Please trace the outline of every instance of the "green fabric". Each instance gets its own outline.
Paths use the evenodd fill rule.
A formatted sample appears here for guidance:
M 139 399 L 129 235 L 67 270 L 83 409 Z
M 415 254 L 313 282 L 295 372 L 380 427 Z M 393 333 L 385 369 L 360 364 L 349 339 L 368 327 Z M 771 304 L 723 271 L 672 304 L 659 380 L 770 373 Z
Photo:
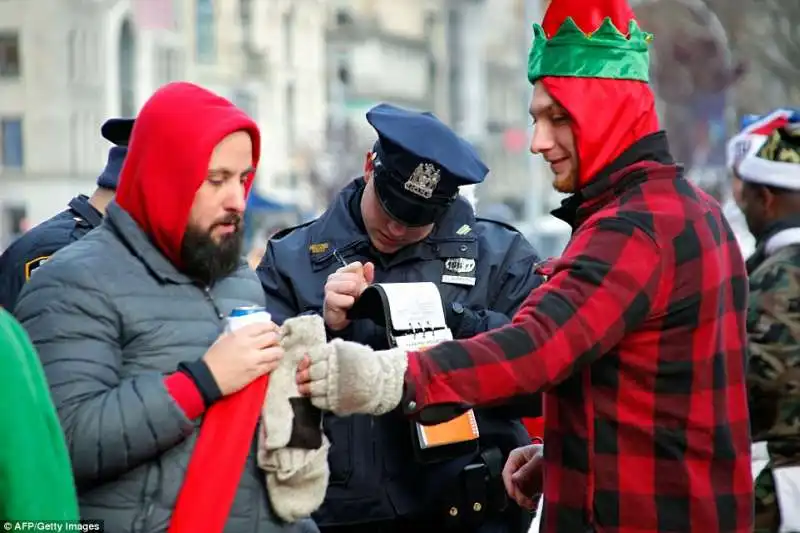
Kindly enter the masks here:
M 624 36 L 614 25 L 609 17 L 605 18 L 596 32 L 587 35 L 579 28 L 571 17 L 567 17 L 555 35 L 548 40 L 543 28 L 538 24 L 533 25 L 534 36 L 528 59 L 528 78 L 531 84 L 545 76 L 616 79 L 649 82 L 649 43 L 652 39 L 652 35 L 641 30 L 636 21 L 632 20 L 629 25 L 629 37 Z
M 756 156 L 765 160 L 783 163 L 800 164 L 800 129 L 780 128 L 772 132 L 757 153 Z
M 65 440 L 38 356 L 25 331 L 11 315 L 0 308 L 0 375 L 3 379 L 0 395 L 0 423 L 3 435 L 0 441 L 0 520 L 78 520 L 79 516 L 75 485 Z

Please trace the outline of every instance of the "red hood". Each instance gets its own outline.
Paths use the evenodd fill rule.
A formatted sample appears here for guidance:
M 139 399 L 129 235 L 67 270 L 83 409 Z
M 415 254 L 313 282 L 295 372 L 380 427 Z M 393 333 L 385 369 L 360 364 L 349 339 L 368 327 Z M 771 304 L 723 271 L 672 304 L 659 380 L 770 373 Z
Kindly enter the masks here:
M 652 91 L 648 85 L 639 81 L 585 78 L 544 77 L 541 81 L 552 98 L 560 103 L 569 113 L 573 120 L 573 128 L 579 160 L 579 187 L 583 186 L 601 170 L 613 161 L 639 139 L 660 130 Z
M 147 101 L 137 118 L 131 135 L 128 152 L 120 177 L 120 181 L 116 194 L 116 201 L 138 224 L 158 247 L 174 264 L 179 266 L 181 245 L 196 192 L 205 179 L 211 154 L 215 146 L 227 135 L 243 130 L 250 134 L 253 144 L 253 167 L 258 165 L 260 150 L 260 134 L 257 126 L 245 113 L 223 98 L 193 84 L 178 81 L 161 88 Z M 248 193 L 252 184 L 252 177 L 245 186 Z

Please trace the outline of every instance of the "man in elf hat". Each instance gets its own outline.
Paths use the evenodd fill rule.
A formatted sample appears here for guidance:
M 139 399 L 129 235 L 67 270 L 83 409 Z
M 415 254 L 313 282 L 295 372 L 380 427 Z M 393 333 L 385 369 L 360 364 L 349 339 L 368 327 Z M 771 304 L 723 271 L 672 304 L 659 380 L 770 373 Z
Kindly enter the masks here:
M 551 163 L 555 188 L 571 195 L 554 214 L 572 225 L 573 235 L 562 256 L 538 269 L 548 280 L 533 291 L 508 325 L 468 339 L 444 342 L 423 352 L 379 351 L 337 339 L 313 351 L 297 373 L 302 390 L 318 406 L 338 414 L 377 413 L 400 406 L 407 416 L 424 423 L 439 423 L 473 406 L 492 405 L 520 394 L 544 391 L 545 427 L 543 458 L 520 449 L 507 463 L 504 475 L 507 491 L 521 503 L 532 507 L 534 494 L 544 492 L 542 530 L 549 533 L 616 532 L 751 532 L 753 511 L 748 408 L 745 381 L 745 317 L 748 293 L 745 266 L 734 236 L 716 201 L 686 180 L 670 154 L 665 134 L 660 129 L 648 80 L 648 35 L 639 28 L 629 7 L 621 0 L 556 0 L 550 3 L 542 26 L 536 26 L 527 75 L 534 88 L 530 111 L 536 123 L 531 149 Z
M 747 263 L 750 280 L 750 299 L 747 324 L 749 351 L 747 378 L 753 445 L 753 475 L 755 482 L 755 532 L 800 531 L 800 391 L 800 316 L 797 311 L 800 307 L 800 113 L 772 113 L 773 118 L 780 115 L 778 120 L 764 122 L 757 132 L 750 134 L 736 166 L 736 172 L 742 183 L 740 204 L 750 229 L 759 245 Z

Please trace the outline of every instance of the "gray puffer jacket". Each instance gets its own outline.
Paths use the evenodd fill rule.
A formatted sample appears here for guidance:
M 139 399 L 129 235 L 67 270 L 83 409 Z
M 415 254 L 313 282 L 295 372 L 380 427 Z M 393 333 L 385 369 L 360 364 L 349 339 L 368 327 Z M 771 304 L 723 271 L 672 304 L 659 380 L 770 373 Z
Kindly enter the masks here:
M 80 241 L 59 251 L 37 271 L 22 293 L 14 310 L 39 352 L 65 434 L 77 483 L 82 518 L 104 520 L 106 530 L 116 533 L 154 533 L 166 531 L 191 455 L 199 424 L 188 419 L 164 387 L 163 374 L 173 372 L 181 361 L 201 358 L 223 329 L 224 319 L 235 306 L 264 305 L 264 294 L 256 275 L 243 264 L 237 272 L 208 289 L 197 285 L 179 272 L 156 248 L 127 213 L 112 202 L 103 224 Z M 255 464 L 255 443 L 224 533 L 302 533 L 319 531 L 310 519 L 289 525 L 280 522 L 271 509 L 262 473 Z

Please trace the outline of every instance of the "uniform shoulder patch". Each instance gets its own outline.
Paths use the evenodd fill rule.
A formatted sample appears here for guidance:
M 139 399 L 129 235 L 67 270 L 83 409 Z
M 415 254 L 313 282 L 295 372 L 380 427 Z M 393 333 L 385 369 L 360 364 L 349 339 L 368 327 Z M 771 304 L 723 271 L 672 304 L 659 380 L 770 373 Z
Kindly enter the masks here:
M 456 232 L 456 234 L 462 236 L 467 234 L 471 232 L 472 230 L 471 226 L 467 224 L 463 224 Z
M 318 254 L 326 252 L 329 248 L 329 244 L 326 242 L 322 243 L 314 243 L 309 246 L 309 251 L 313 254 Z
M 25 263 L 24 270 L 25 277 L 25 281 L 30 280 L 32 273 L 38 268 L 48 260 L 51 256 L 40 256 L 36 258 Z

